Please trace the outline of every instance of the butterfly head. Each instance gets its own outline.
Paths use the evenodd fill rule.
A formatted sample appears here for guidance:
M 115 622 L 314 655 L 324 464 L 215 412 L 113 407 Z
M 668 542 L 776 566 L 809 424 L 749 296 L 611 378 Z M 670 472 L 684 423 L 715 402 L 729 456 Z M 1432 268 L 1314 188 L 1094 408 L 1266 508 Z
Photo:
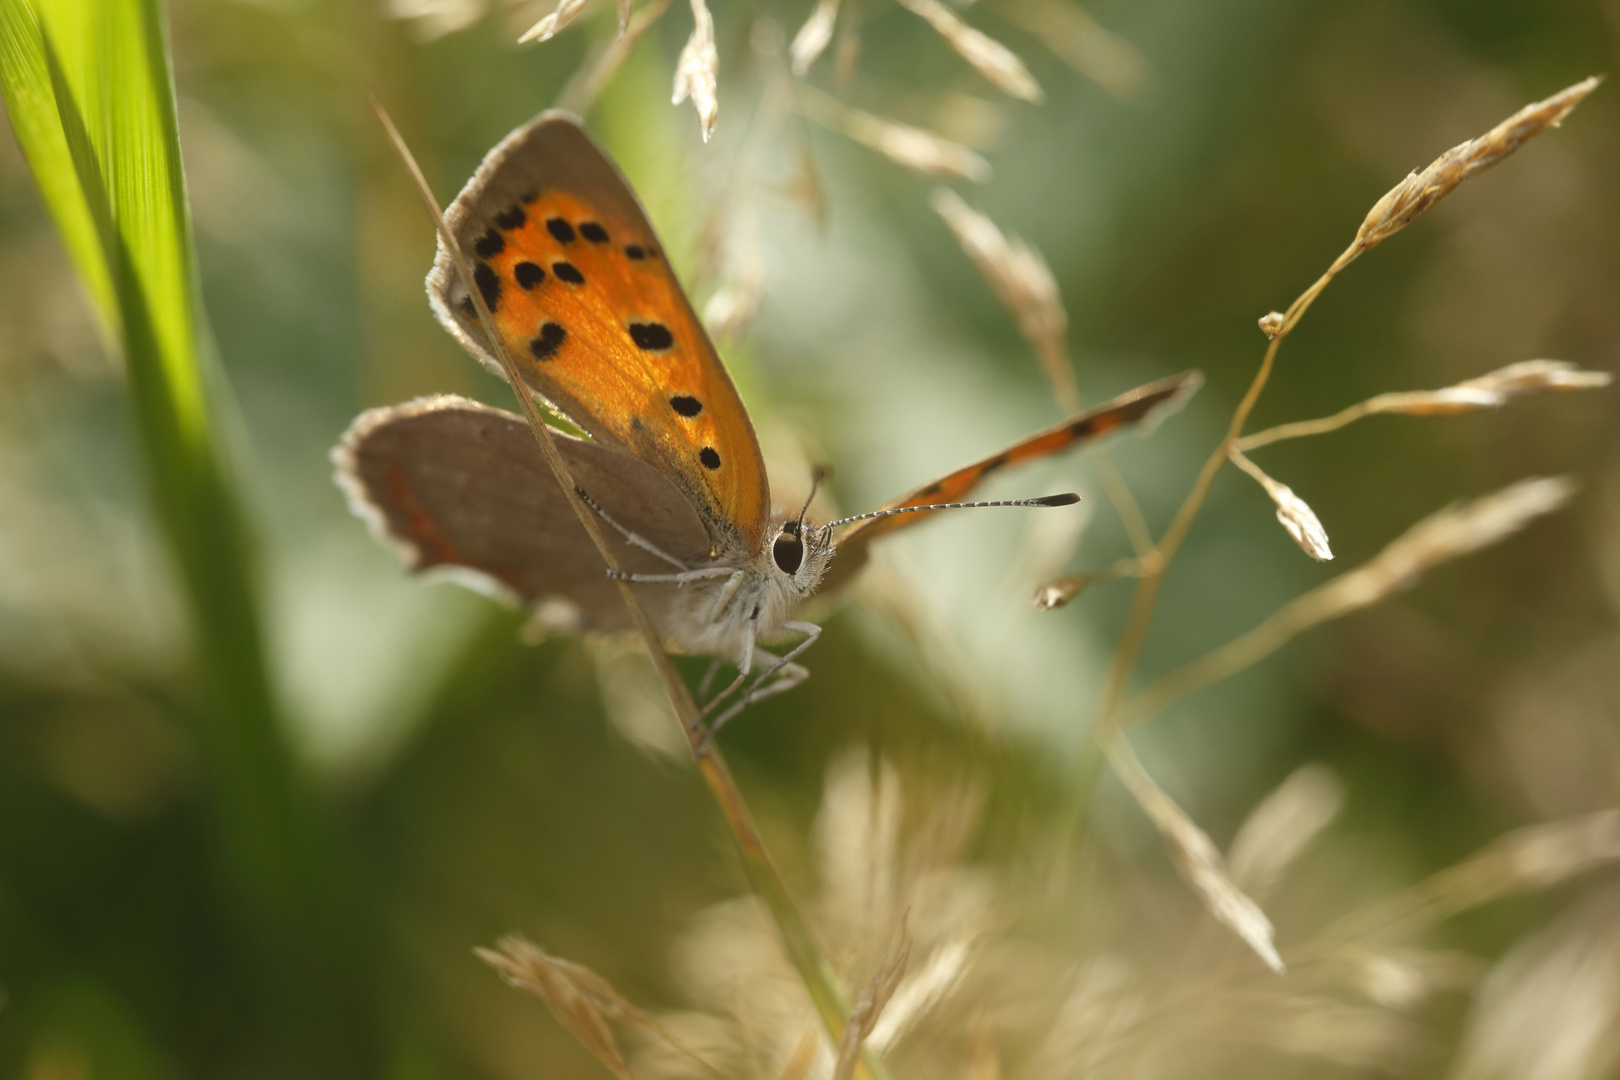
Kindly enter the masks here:
M 818 466 L 814 472 L 811 491 L 799 513 L 793 517 L 784 516 L 767 531 L 769 538 L 768 561 L 783 583 L 802 595 L 811 593 L 821 581 L 833 552 L 830 529 L 826 527 L 817 528 L 806 517 L 809 505 L 827 471 L 825 466 Z
M 777 578 L 801 595 L 806 595 L 813 591 L 822 579 L 833 552 L 829 529 L 816 527 L 801 515 L 780 521 L 769 533 L 768 560 Z

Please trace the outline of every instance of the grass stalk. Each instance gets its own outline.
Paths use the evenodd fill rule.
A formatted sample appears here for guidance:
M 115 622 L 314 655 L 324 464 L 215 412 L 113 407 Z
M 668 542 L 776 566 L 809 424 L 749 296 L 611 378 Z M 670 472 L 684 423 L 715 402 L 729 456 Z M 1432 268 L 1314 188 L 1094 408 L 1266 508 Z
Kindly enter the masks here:
M 157 0 L 0 0 L 3 89 L 13 126 L 42 196 L 84 284 L 110 348 L 123 357 L 151 505 L 186 599 L 195 669 L 205 704 L 190 713 L 213 803 L 218 852 L 229 887 L 252 920 L 266 919 L 290 939 L 304 936 L 323 920 L 321 896 L 333 888 L 313 817 L 299 788 L 294 757 L 282 726 L 265 657 L 254 553 L 218 431 L 218 378 L 202 317 L 165 25 Z

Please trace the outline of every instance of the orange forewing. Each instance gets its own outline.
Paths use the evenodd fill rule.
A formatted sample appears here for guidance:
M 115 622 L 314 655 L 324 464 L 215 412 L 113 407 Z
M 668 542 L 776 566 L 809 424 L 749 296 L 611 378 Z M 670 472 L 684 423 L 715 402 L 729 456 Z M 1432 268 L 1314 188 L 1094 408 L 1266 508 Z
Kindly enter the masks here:
M 989 474 L 1003 467 L 1039 459 L 1098 438 L 1114 430 L 1156 420 L 1177 408 L 1202 383 L 1202 374 L 1193 371 L 1147 384 L 1025 439 L 886 504 L 881 510 L 964 501 Z M 880 536 L 919 523 L 938 511 L 922 511 L 857 522 L 837 542 L 837 555 L 822 588 L 830 588 L 864 565 L 867 545 Z
M 692 503 L 717 549 L 758 550 L 770 505 L 764 466 L 749 418 L 731 381 L 678 282 L 644 213 L 612 163 L 570 115 L 551 111 L 498 145 L 447 213 L 449 224 L 474 267 L 474 280 L 492 313 L 498 333 L 528 385 L 592 436 L 621 445 L 666 474 Z M 442 249 L 428 282 L 438 317 L 479 357 L 499 371 L 469 300 Z

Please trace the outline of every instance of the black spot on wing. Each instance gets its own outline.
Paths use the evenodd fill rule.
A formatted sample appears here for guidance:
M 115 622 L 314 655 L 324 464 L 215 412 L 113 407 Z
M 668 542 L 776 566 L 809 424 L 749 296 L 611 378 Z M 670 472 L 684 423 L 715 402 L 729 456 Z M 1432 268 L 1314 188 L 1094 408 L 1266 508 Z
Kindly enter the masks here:
M 511 231 L 524 225 L 527 219 L 525 212 L 521 206 L 515 206 L 493 217 L 495 223 L 502 231 Z
M 938 493 L 942 487 L 942 483 L 936 482 L 919 491 L 917 497 L 930 497 Z
M 474 249 L 479 258 L 487 259 L 499 254 L 505 247 L 505 240 L 497 229 L 490 228 L 475 242 Z
M 565 244 L 573 242 L 575 238 L 575 232 L 571 224 L 561 217 L 554 217 L 547 220 L 545 224 L 547 231 L 558 241 Z
M 670 399 L 672 408 L 680 415 L 686 417 L 695 417 L 701 412 L 703 407 L 701 401 L 695 397 L 688 395 L 678 395 Z
M 542 324 L 539 335 L 529 343 L 531 351 L 537 359 L 544 361 L 553 357 L 560 348 L 567 336 L 565 328 L 556 322 L 547 321 Z
M 486 263 L 480 262 L 476 267 L 473 274 L 474 280 L 488 308 L 492 313 L 497 309 L 501 292 L 501 282 L 495 271 Z
M 585 278 L 581 271 L 571 263 L 566 261 L 558 261 L 552 265 L 552 273 L 560 280 L 571 284 L 580 285 L 585 284 Z
M 658 322 L 630 322 L 628 326 L 629 333 L 633 341 L 640 349 L 648 351 L 660 351 L 670 349 L 674 343 L 673 335 L 667 327 Z
M 715 449 L 711 447 L 704 447 L 699 454 L 699 458 L 702 464 L 707 468 L 711 470 L 717 470 L 721 464 L 721 458 Z
M 609 242 L 609 236 L 607 232 L 598 222 L 583 222 L 578 226 L 580 235 L 593 244 L 603 244 Z
M 1007 458 L 1004 454 L 987 462 L 980 467 L 978 471 L 981 477 L 1003 467 L 1008 463 Z
M 516 264 L 513 268 L 513 275 L 518 285 L 526 290 L 530 290 L 543 282 L 546 276 L 545 270 L 537 264 L 528 261 L 524 261 Z
M 629 259 L 637 261 L 644 260 L 647 256 L 646 250 L 640 245 L 631 244 L 626 246 L 624 250 L 625 254 Z

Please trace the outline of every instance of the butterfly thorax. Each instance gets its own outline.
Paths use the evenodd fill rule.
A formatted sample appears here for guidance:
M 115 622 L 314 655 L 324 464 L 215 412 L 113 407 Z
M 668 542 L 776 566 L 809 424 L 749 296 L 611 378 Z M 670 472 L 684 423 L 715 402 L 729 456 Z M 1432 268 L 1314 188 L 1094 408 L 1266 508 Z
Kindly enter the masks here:
M 721 552 L 709 565 L 714 568 L 731 567 L 734 574 L 701 579 L 683 587 L 669 608 L 664 629 L 673 644 L 683 652 L 738 659 L 750 634 L 757 640 L 770 641 L 792 617 L 800 604 L 817 590 L 834 552 L 827 533 L 785 511 L 775 511 L 759 548 L 751 552 L 740 546 L 729 553 Z

